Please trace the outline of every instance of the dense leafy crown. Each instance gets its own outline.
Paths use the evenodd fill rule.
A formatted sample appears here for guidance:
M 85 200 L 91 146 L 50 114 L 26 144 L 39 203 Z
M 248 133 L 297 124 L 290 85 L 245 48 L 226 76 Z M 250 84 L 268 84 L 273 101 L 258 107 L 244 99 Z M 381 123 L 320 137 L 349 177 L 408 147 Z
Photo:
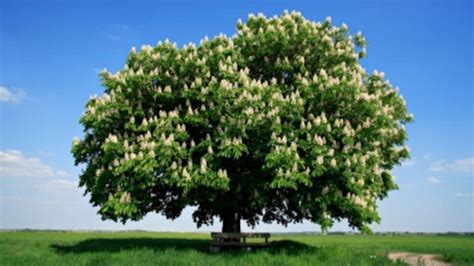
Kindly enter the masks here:
M 91 97 L 81 121 L 85 131 L 84 139 L 74 139 L 72 151 L 77 164 L 86 164 L 79 180 L 103 218 L 123 221 L 140 219 L 150 211 L 156 211 L 170 218 L 177 218 L 185 206 L 197 206 L 193 216 L 198 225 L 209 224 L 226 209 L 232 208 L 250 225 L 274 221 L 285 225 L 307 219 L 328 228 L 336 220 L 347 218 L 350 225 L 368 231 L 367 225 L 380 220 L 376 210 L 376 200 L 387 196 L 387 192 L 397 188 L 389 171 L 410 154 L 403 144 L 407 136 L 403 124 L 412 120 L 402 98 L 380 71 L 368 75 L 358 62 L 365 54 L 366 39 L 359 33 L 351 37 L 347 25 L 333 26 L 329 17 L 322 23 L 309 22 L 298 12 L 286 13 L 272 18 L 250 15 L 245 23 L 239 20 L 236 34 L 230 38 L 221 35 L 209 40 L 205 37 L 198 46 L 189 44 L 180 49 L 168 41 L 153 47 L 144 45 L 139 53 L 132 47 L 123 69 L 114 74 L 104 71 L 101 75 L 106 93 L 100 97 Z

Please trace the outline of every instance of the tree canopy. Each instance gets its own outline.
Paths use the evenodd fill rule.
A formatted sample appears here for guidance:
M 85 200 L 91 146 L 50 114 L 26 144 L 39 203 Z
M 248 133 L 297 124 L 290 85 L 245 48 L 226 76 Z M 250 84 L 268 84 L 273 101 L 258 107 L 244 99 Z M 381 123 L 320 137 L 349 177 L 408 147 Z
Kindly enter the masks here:
M 185 206 L 195 206 L 193 218 L 197 225 L 212 224 L 216 217 L 224 222 L 223 231 L 230 232 L 240 231 L 240 219 L 253 227 L 260 222 L 285 224 L 309 220 L 327 229 L 337 220 L 347 218 L 349 225 L 364 231 L 369 231 L 369 224 L 380 220 L 377 210 L 377 199 L 384 199 L 389 191 L 397 188 L 391 173 L 392 168 L 409 156 L 408 148 L 403 146 L 407 136 L 404 124 L 412 120 L 404 100 L 381 72 L 366 73 L 359 61 L 366 55 L 366 41 L 360 32 L 352 36 L 344 23 L 339 28 L 333 25 L 329 17 L 323 23 L 308 21 L 298 12 L 285 12 L 279 16 L 249 15 L 247 22 L 237 21 L 235 36 L 229 37 L 222 34 L 211 39 L 205 38 L 197 46 L 191 43 L 180 48 L 166 40 L 154 47 L 144 45 L 139 52 L 132 48 L 122 69 L 113 74 L 107 71 L 100 73 L 105 92 L 101 97 L 92 96 L 80 121 L 84 128 L 83 139 L 74 138 L 72 151 L 76 163 L 84 166 L 79 180 L 103 219 L 126 221 L 142 219 L 149 212 L 160 213 L 171 219 L 177 218 Z

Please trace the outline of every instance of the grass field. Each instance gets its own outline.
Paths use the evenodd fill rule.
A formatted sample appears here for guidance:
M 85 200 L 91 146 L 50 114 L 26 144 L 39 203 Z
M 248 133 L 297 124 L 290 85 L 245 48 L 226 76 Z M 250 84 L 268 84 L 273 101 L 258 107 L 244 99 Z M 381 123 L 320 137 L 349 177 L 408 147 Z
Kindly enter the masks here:
M 95 233 L 65 232 L 0 232 L 0 265 L 394 265 L 385 255 L 392 251 L 405 251 L 440 254 L 444 260 L 456 265 L 474 265 L 474 236 L 440 236 L 422 235 L 384 236 L 378 235 L 364 236 L 358 235 L 300 236 L 296 235 L 274 236 L 272 246 L 265 249 L 248 251 L 244 250 L 213 253 L 207 252 L 207 245 L 210 238 L 209 234 L 178 233 L 127 232 Z

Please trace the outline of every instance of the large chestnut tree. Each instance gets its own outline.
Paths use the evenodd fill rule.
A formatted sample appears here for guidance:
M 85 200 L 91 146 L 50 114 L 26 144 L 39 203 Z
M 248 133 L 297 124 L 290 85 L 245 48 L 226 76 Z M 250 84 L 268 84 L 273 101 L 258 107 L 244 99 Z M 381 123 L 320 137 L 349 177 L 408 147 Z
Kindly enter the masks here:
M 144 45 L 139 52 L 133 47 L 127 58 L 124 68 L 114 74 L 104 71 L 101 76 L 105 92 L 101 97 L 92 96 L 80 121 L 84 128 L 83 139 L 75 138 L 72 150 L 76 163 L 85 167 L 80 176 L 80 183 L 103 219 L 126 221 L 142 219 L 149 212 L 160 213 L 171 219 L 177 218 L 186 206 L 195 206 L 193 217 L 198 226 L 212 224 L 216 218 L 223 222 L 223 232 L 239 232 L 241 219 L 253 227 L 260 222 L 286 224 L 310 220 L 327 230 L 335 221 L 346 218 L 351 226 L 363 231 L 370 231 L 368 224 L 381 221 L 377 211 L 377 200 L 385 198 L 389 191 L 397 188 L 391 173 L 392 168 L 410 155 L 404 144 L 407 135 L 403 124 L 412 121 L 403 99 L 381 72 L 367 73 L 358 61 L 366 55 L 366 41 L 360 33 L 351 35 L 346 24 L 335 27 L 329 18 L 321 23 L 307 20 L 298 12 L 286 13 L 271 18 L 250 15 L 246 22 L 238 21 L 235 36 L 220 35 L 212 39 L 204 38 L 199 45 L 189 44 L 181 48 L 167 41 L 154 47 Z

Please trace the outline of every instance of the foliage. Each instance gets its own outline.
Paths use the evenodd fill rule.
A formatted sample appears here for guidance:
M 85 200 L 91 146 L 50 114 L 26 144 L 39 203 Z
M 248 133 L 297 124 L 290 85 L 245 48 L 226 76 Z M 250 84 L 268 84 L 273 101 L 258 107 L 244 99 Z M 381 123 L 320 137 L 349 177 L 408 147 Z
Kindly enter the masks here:
M 360 32 L 351 37 L 347 26 L 335 27 L 329 18 L 322 23 L 309 22 L 299 12 L 285 13 L 278 17 L 249 16 L 247 22 L 237 22 L 237 33 L 230 38 L 222 34 L 210 40 L 205 37 L 198 46 L 189 44 L 180 49 L 168 41 L 153 47 L 144 45 L 139 53 L 133 47 L 123 69 L 114 74 L 104 71 L 101 75 L 105 91 L 102 97 L 93 96 L 87 103 L 86 111 L 80 121 L 84 127 L 85 137 L 74 140 L 72 151 L 77 164 L 84 164 L 85 168 L 80 177 L 80 185 L 84 186 L 92 204 L 100 207 L 99 212 L 104 219 L 122 220 L 139 220 L 152 210 L 170 218 L 177 218 L 185 206 L 197 206 L 193 216 L 198 225 L 211 224 L 216 216 L 224 219 L 230 212 L 254 227 L 259 221 L 286 224 L 307 219 L 319 224 L 326 230 L 336 220 L 347 218 L 351 226 L 368 232 L 368 224 L 379 221 L 376 200 L 385 198 L 389 191 L 397 188 L 389 171 L 410 154 L 404 145 L 407 135 L 403 125 L 411 120 L 403 99 L 380 71 L 368 75 L 358 61 L 366 55 L 366 41 Z

